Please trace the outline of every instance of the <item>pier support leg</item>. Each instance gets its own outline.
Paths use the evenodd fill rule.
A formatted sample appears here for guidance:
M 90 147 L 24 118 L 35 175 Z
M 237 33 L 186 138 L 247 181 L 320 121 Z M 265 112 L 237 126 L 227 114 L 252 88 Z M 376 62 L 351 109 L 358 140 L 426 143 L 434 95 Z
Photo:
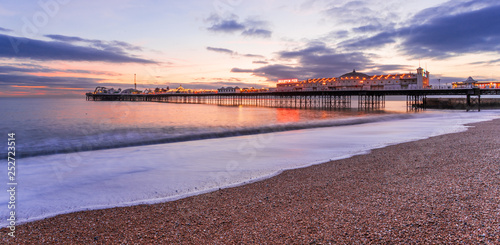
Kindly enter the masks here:
M 468 94 L 466 100 L 466 110 L 467 112 L 470 111 L 471 105 L 471 96 L 472 95 Z
M 481 109 L 481 97 L 482 96 L 478 95 L 478 110 L 480 113 Z

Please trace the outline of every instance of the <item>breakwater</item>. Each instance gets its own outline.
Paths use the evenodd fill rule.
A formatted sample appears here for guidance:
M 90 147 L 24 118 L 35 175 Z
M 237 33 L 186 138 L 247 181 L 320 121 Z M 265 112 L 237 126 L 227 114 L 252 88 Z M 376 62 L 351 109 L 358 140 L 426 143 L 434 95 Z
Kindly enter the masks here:
M 467 109 L 467 98 L 425 98 L 425 102 L 426 108 L 433 109 L 458 109 L 460 110 Z M 480 105 L 481 109 L 500 109 L 500 98 L 480 98 Z

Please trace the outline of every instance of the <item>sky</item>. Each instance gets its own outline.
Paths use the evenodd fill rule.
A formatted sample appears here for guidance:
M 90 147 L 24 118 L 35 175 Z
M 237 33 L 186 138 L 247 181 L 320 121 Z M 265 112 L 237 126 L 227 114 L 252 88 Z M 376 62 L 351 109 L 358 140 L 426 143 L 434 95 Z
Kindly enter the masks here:
M 338 0 L 185 0 L 181 1 L 161 0 L 39 0 L 35 1 L 1 1 L 0 6 L 0 97 L 19 96 L 80 96 L 98 86 L 121 88 L 132 88 L 137 73 L 137 89 L 176 87 L 212 89 L 224 86 L 257 87 L 275 87 L 277 79 L 337 77 L 353 70 L 371 75 L 415 72 L 420 65 L 431 73 L 431 84 L 442 84 L 465 80 L 469 75 L 478 80 L 500 80 L 500 0 L 429 0 L 411 1 L 385 0 L 354 1 Z

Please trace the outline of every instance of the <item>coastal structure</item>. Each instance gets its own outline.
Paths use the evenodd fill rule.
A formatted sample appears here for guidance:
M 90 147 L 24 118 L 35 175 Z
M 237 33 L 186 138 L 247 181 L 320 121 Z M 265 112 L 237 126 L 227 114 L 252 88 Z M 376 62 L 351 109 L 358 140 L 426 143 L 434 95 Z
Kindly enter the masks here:
M 126 93 L 122 91 L 118 93 L 110 89 L 98 87 L 94 93 L 90 92 L 86 94 L 86 99 L 94 101 L 150 101 L 174 103 L 209 104 L 231 106 L 240 106 L 244 105 L 282 108 L 315 109 L 336 109 L 351 108 L 351 98 L 355 96 L 359 109 L 377 109 L 385 107 L 385 96 L 406 96 L 406 102 L 408 110 L 417 110 L 421 108 L 426 108 L 426 96 L 465 96 L 464 109 L 469 110 L 481 110 L 481 95 L 500 95 L 500 87 L 498 82 L 489 82 L 488 89 L 481 88 L 481 83 L 469 78 L 467 84 L 472 85 L 467 88 L 445 89 L 437 89 L 429 87 L 429 72 L 419 66 L 417 73 L 389 74 L 371 76 L 354 70 L 339 77 L 331 78 L 308 79 L 303 81 L 296 79 L 284 79 L 278 80 L 276 89 L 257 88 L 222 87 L 217 90 L 213 89 L 186 89 L 180 86 L 176 89 L 147 89 L 139 93 Z
M 472 88 L 491 89 L 496 89 L 500 88 L 500 81 L 477 81 L 473 79 L 473 78 L 469 76 L 465 81 L 458 82 L 454 82 L 453 81 L 452 86 L 454 89 L 459 88 Z
M 252 87 L 246 88 L 240 88 L 237 86 L 235 87 L 222 87 L 218 89 L 217 88 L 217 93 L 256 93 L 269 92 L 270 90 L 271 89 L 265 88 L 260 88 L 260 89 Z
M 390 90 L 413 89 L 424 89 L 429 87 L 429 81 L 430 73 L 419 66 L 416 73 L 393 74 L 375 75 L 371 76 L 364 73 L 356 72 L 354 69 L 352 72 L 344 74 L 339 77 L 309 79 L 300 81 L 297 79 L 280 79 L 277 83 L 277 91 L 280 92 L 305 91 L 321 91 L 344 90 Z
M 241 91 L 241 89 L 237 86 L 235 87 L 222 87 L 218 89 L 218 93 L 240 93 Z

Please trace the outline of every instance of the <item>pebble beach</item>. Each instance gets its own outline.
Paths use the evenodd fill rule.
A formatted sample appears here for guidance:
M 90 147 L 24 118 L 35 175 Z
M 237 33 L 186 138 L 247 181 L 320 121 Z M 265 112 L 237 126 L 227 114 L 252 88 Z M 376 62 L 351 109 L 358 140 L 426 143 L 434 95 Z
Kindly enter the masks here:
M 61 215 L 16 226 L 16 238 L 7 236 L 8 228 L 2 228 L 0 243 L 5 244 L 481 244 L 500 244 L 500 119 L 486 122 L 470 124 L 467 131 L 376 149 L 367 154 L 299 169 L 289 170 L 269 179 L 237 187 L 224 189 L 165 203 L 85 211 Z

